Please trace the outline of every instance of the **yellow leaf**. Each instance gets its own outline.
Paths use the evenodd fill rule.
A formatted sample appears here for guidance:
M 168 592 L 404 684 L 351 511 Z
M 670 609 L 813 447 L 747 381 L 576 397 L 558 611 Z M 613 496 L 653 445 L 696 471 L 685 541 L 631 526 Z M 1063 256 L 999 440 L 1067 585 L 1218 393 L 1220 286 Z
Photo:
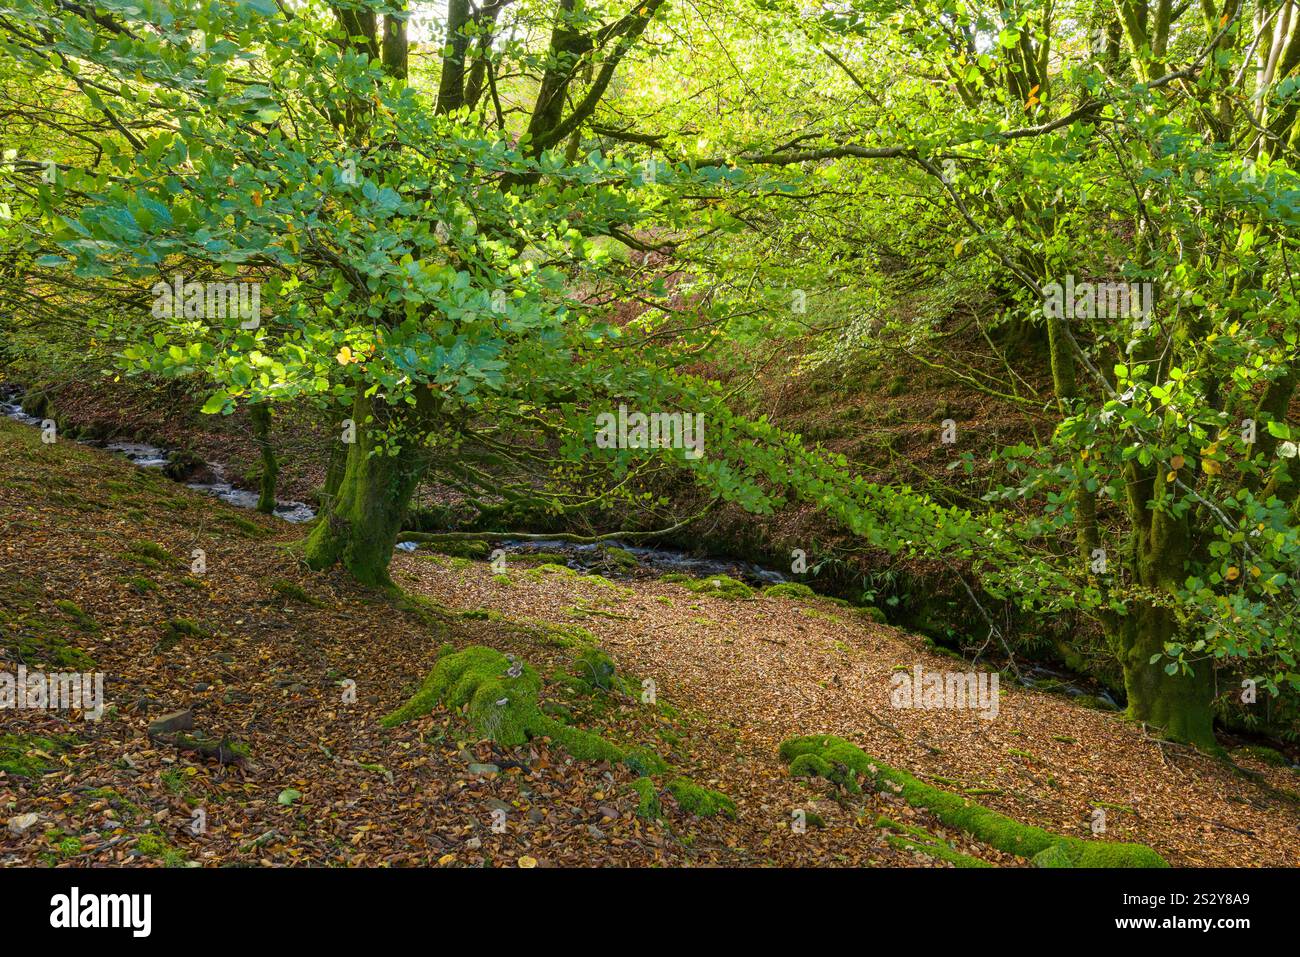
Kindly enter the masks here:
M 341 348 L 336 357 L 338 362 L 342 365 L 347 365 L 352 359 L 352 353 L 350 347 L 345 345 Z
M 456 854 L 452 853 L 449 853 L 442 856 L 438 861 L 439 865 L 448 865 L 456 860 Z
M 1257 566 L 1251 566 L 1250 570 L 1251 576 L 1258 578 L 1262 574 L 1261 569 Z
M 1176 471 L 1169 471 L 1166 476 L 1166 483 L 1172 483 L 1176 479 L 1177 475 Z
M 1240 575 L 1239 569 L 1235 566 L 1230 566 L 1225 574 L 1225 579 L 1229 581 L 1235 580 Z
M 531 869 L 537 866 L 537 860 L 529 856 L 523 856 L 518 859 L 517 863 L 520 868 Z
M 1181 469 L 1185 463 L 1185 458 L 1181 455 L 1175 455 L 1170 462 L 1172 468 L 1176 470 Z
M 1220 463 L 1211 459 L 1204 459 L 1202 462 L 1202 468 L 1207 475 L 1213 476 L 1219 474 L 1221 467 Z

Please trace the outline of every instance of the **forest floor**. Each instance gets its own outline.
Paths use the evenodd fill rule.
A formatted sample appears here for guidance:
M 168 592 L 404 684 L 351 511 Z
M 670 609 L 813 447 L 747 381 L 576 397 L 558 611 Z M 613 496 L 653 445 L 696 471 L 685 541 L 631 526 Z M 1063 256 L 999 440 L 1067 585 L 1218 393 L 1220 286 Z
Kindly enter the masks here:
M 967 669 L 925 650 L 924 642 L 827 601 L 764 597 L 732 601 L 658 581 L 615 581 L 522 564 L 497 577 L 487 564 L 422 553 L 395 557 L 393 575 L 410 599 L 383 598 L 338 575 L 305 572 L 292 545 L 303 529 L 223 505 L 122 460 L 66 441 L 42 446 L 37 430 L 0 420 L 0 672 L 26 667 L 104 672 L 106 712 L 98 722 L 67 711 L 6 711 L 0 740 L 0 864 L 565 866 L 570 865 L 931 865 L 939 862 L 893 844 L 875 823 L 880 814 L 926 829 L 965 853 L 999 865 L 1025 863 L 951 830 L 887 792 L 852 796 L 789 777 L 774 749 L 789 734 L 837 732 L 880 759 L 952 790 L 976 789 L 979 801 L 1016 819 L 1086 838 L 1095 806 L 1107 808 L 1107 839 L 1147 842 L 1176 865 L 1296 865 L 1300 838 L 1295 772 L 1239 755 L 1248 778 L 1223 761 L 1158 743 L 1118 716 L 1005 684 L 996 721 L 967 712 L 892 709 L 888 700 L 893 668 Z M 389 731 L 378 721 L 417 689 L 443 644 L 485 644 L 528 660 L 546 679 L 542 696 L 616 744 L 651 746 L 682 774 L 735 800 L 736 819 L 690 815 L 664 791 L 662 820 L 642 819 L 626 766 L 575 760 L 545 740 L 506 749 L 481 740 L 460 714 L 443 709 Z M 629 694 L 575 695 L 564 680 L 575 626 L 588 630 L 632 680 L 656 682 L 655 706 Z M 150 721 L 181 710 L 191 711 L 195 736 L 228 744 L 216 759 L 149 732 Z M 826 826 L 799 833 L 790 824 L 799 808 L 822 817 Z M 202 575 L 190 567 L 194 548 L 206 553 Z

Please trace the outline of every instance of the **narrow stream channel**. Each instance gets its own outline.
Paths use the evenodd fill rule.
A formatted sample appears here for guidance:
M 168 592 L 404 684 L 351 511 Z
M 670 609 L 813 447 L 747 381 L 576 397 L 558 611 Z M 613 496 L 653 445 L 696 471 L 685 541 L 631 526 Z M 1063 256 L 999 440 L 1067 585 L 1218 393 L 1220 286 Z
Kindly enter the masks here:
M 599 571 L 607 577 L 626 578 L 675 572 L 698 577 L 725 575 L 760 587 L 788 580 L 779 572 L 740 560 L 694 557 L 678 551 L 626 545 L 613 541 L 597 544 L 578 544 L 556 539 L 541 540 L 507 540 L 493 544 L 508 553 L 526 554 L 544 552 L 564 556 L 568 566 L 581 571 Z M 116 440 L 74 439 L 80 444 L 119 455 L 141 468 L 162 470 L 174 450 L 146 443 Z M 216 477 L 215 481 L 183 483 L 188 487 L 240 508 L 255 509 L 259 495 L 254 491 L 238 488 L 227 480 L 224 466 L 219 463 L 207 463 L 207 471 Z M 22 411 L 22 390 L 15 386 L 0 384 L 0 414 L 23 424 L 39 428 L 42 420 Z M 286 521 L 299 524 L 312 521 L 316 514 L 312 507 L 302 502 L 277 500 L 273 514 Z M 605 547 L 618 547 L 630 553 L 637 559 L 637 568 L 627 569 L 610 565 Z M 402 543 L 396 547 L 404 551 L 416 551 L 417 543 Z

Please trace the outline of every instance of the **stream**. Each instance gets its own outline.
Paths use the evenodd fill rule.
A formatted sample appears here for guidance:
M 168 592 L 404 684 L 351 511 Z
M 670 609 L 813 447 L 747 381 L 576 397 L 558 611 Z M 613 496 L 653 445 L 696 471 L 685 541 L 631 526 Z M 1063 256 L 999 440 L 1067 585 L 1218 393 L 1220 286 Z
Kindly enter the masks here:
M 626 545 L 613 541 L 596 544 L 577 544 L 556 539 L 540 540 L 507 540 L 494 544 L 508 553 L 526 554 L 540 552 L 563 555 L 569 567 L 585 572 L 597 571 L 609 578 L 626 578 L 675 572 L 698 577 L 725 575 L 761 587 L 788 580 L 780 573 L 745 561 L 695 557 L 679 551 Z M 117 454 L 141 469 L 163 469 L 174 450 L 142 442 L 88 439 L 74 439 L 79 444 Z M 184 482 L 186 486 L 239 508 L 255 509 L 259 497 L 257 492 L 237 487 L 226 479 L 225 468 L 219 463 L 207 463 L 207 469 L 216 479 L 208 482 Z M 23 424 L 39 428 L 42 420 L 23 412 L 21 405 L 23 391 L 16 386 L 0 384 L 0 414 Z M 312 507 L 302 502 L 277 500 L 273 514 L 287 522 L 299 524 L 313 521 L 316 513 Z M 610 565 L 603 547 L 619 547 L 635 556 L 638 563 L 635 568 L 623 569 Z M 396 548 L 405 551 L 416 551 L 417 543 L 401 543 Z
M 763 586 L 782 583 L 789 579 L 780 573 L 743 560 L 695 557 L 679 551 L 629 545 L 613 540 L 592 544 L 579 544 L 556 539 L 531 540 L 505 540 L 494 544 L 508 553 L 526 554 L 540 552 L 562 554 L 570 567 L 583 572 L 596 571 L 609 578 L 644 576 L 648 572 L 655 576 L 670 573 L 679 573 L 698 578 L 725 575 L 752 585 Z M 625 571 L 611 566 L 603 550 L 608 547 L 621 549 L 632 554 L 637 560 L 637 568 Z
M 146 443 L 116 440 L 74 439 L 80 444 L 122 456 L 139 468 L 161 469 L 168 463 L 172 450 Z M 208 464 L 207 468 L 215 478 L 209 482 L 185 482 L 187 487 L 212 496 L 236 507 L 254 509 L 258 501 L 258 493 L 237 487 L 227 480 L 224 467 L 219 464 Z M 21 406 L 22 392 L 12 386 L 0 386 L 0 414 L 23 424 L 39 427 L 42 419 L 24 413 Z M 277 500 L 273 515 L 292 523 L 305 523 L 315 518 L 315 512 L 307 503 Z

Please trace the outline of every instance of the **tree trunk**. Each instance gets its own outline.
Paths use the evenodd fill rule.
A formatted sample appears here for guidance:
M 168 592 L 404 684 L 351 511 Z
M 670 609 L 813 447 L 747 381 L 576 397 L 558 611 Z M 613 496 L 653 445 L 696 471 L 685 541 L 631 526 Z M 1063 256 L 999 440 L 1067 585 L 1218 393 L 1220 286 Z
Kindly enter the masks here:
M 1168 674 L 1165 669 L 1168 660 L 1150 661 L 1153 656 L 1163 656 L 1165 643 L 1177 638 L 1177 623 L 1171 610 L 1149 605 L 1131 607 L 1129 614 L 1122 619 L 1118 635 L 1120 660 L 1123 670 L 1129 717 L 1161 729 L 1171 739 L 1192 744 L 1212 752 L 1219 750 L 1213 731 L 1211 704 L 1214 693 L 1213 670 L 1210 660 L 1197 661 L 1193 674 Z
M 1219 749 L 1213 731 L 1214 669 L 1212 659 L 1204 658 L 1193 663 L 1193 673 L 1166 673 L 1165 645 L 1182 637 L 1173 602 L 1192 548 L 1186 516 L 1176 517 L 1156 510 L 1145 527 L 1137 527 L 1131 566 L 1139 585 L 1155 597 L 1130 601 L 1126 615 L 1112 618 L 1111 641 L 1123 670 L 1129 717 L 1161 728 L 1169 738 L 1215 752 Z M 1135 501 L 1146 501 L 1147 492 L 1131 491 Z M 1168 594 L 1168 603 L 1159 598 Z
M 359 396 L 353 410 L 356 431 L 355 442 L 347 447 L 346 462 L 336 495 L 324 501 L 321 515 L 306 544 L 306 560 L 317 571 L 341 563 L 359 582 L 377 587 L 393 587 L 387 571 L 410 498 L 428 466 L 428 453 L 417 427 L 423 410 L 403 406 L 396 408 Z M 389 455 L 377 440 L 383 432 L 397 432 L 398 452 Z
M 251 405 L 250 412 L 256 440 L 260 450 L 262 466 L 259 491 L 259 499 L 256 507 L 257 511 L 267 514 L 273 513 L 276 502 L 276 495 L 278 475 L 278 463 L 270 439 L 271 415 L 269 403 L 259 402 Z

